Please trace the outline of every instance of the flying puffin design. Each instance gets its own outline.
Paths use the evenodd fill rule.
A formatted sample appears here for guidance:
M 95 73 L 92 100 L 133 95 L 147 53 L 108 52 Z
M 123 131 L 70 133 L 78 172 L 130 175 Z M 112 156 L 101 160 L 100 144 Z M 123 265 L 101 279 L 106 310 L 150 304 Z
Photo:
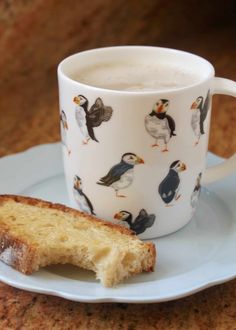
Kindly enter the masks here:
M 92 204 L 89 199 L 85 194 L 82 189 L 82 181 L 79 176 L 75 175 L 74 178 L 74 183 L 73 190 L 74 198 L 80 210 L 89 214 L 91 214 L 95 215 L 94 210 Z
M 190 110 L 192 110 L 191 125 L 194 133 L 197 139 L 195 143 L 196 146 L 199 142 L 201 135 L 205 134 L 204 129 L 204 122 L 207 116 L 208 111 L 210 107 L 210 91 L 209 89 L 205 100 L 204 102 L 204 97 L 200 96 L 192 103 Z
M 133 217 L 131 213 L 123 210 L 118 213 L 117 213 L 114 215 L 114 219 L 124 221 L 127 223 L 128 223 L 130 229 L 134 231 L 137 235 L 143 233 L 145 230 L 153 225 L 156 217 L 155 216 L 154 214 L 148 214 L 145 209 L 141 209 L 137 217 L 133 221 Z
M 201 181 L 202 173 L 199 173 L 198 177 L 197 177 L 194 189 L 191 196 L 191 205 L 193 209 L 195 209 L 197 205 L 198 200 L 200 195 L 201 189 Z
M 100 142 L 96 138 L 94 132 L 94 127 L 100 126 L 102 122 L 109 121 L 112 115 L 113 109 L 109 106 L 105 106 L 101 98 L 97 98 L 94 103 L 88 111 L 88 100 L 84 95 L 79 95 L 74 97 L 73 101 L 76 105 L 75 114 L 76 120 L 79 127 L 84 138 L 83 143 L 87 144 L 90 139 L 95 140 L 93 141 Z
M 167 175 L 160 184 L 158 190 L 159 193 L 164 203 L 166 203 L 166 206 L 171 206 L 170 203 L 171 203 L 173 199 L 178 200 L 181 196 L 179 193 L 180 180 L 179 173 L 185 170 L 186 170 L 186 165 L 182 162 L 179 160 L 173 162 L 170 166 L 170 167 L 169 171 Z
M 117 164 L 112 167 L 108 173 L 108 174 L 101 178 L 97 184 L 105 186 L 111 187 L 115 190 L 116 196 L 117 197 L 127 197 L 118 193 L 120 189 L 124 189 L 128 187 L 132 184 L 133 180 L 134 172 L 134 166 L 139 164 L 143 164 L 144 160 L 137 156 L 136 154 L 128 152 L 128 153 L 123 154 L 120 163 Z
M 69 155 L 71 152 L 68 147 L 67 144 L 67 135 L 68 127 L 67 118 L 65 113 L 62 109 L 60 115 L 61 137 L 62 143 L 66 148 Z
M 145 127 L 147 131 L 155 140 L 154 144 L 150 145 L 153 147 L 158 147 L 158 140 L 162 140 L 164 142 L 165 146 L 165 148 L 161 151 L 165 152 L 168 151 L 167 145 L 172 136 L 176 136 L 175 131 L 175 122 L 172 117 L 166 114 L 167 111 L 169 107 L 169 100 L 165 99 L 160 99 L 159 101 L 155 103 L 153 109 L 151 113 L 145 117 Z

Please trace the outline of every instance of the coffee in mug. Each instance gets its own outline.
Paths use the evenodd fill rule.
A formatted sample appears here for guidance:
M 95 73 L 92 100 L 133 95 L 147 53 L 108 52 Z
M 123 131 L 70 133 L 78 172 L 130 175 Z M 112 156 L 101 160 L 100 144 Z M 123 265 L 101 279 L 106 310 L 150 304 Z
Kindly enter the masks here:
M 110 62 L 102 64 L 93 65 L 89 65 L 81 70 L 75 77 L 76 80 L 84 84 L 101 88 L 124 91 L 148 91 L 163 90 L 171 88 L 178 88 L 187 86 L 193 84 L 199 80 L 199 74 L 193 70 L 184 68 L 186 66 L 179 67 L 162 63 L 155 62 L 151 63 L 145 63 L 145 59 L 138 61 Z

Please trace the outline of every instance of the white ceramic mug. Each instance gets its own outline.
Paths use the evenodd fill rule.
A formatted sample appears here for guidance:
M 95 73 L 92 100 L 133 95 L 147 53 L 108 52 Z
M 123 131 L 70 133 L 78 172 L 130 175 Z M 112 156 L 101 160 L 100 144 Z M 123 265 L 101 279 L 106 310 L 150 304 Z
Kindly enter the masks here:
M 124 224 L 132 229 L 144 239 L 157 237 L 174 232 L 188 223 L 193 215 L 199 195 L 201 184 L 209 183 L 222 178 L 236 169 L 236 159 L 235 155 L 221 165 L 205 169 L 208 144 L 211 109 L 211 98 L 214 93 L 236 96 L 236 83 L 226 79 L 214 77 L 214 68 L 209 62 L 198 56 L 182 51 L 155 47 L 135 46 L 123 46 L 90 50 L 73 55 L 60 62 L 58 69 L 61 127 L 65 174 L 71 205 L 83 211 L 116 223 Z M 86 65 L 120 61 L 127 59 L 172 64 L 197 72 L 199 76 L 198 82 L 182 87 L 151 91 L 125 91 L 113 90 L 86 85 L 74 79 L 76 74 Z

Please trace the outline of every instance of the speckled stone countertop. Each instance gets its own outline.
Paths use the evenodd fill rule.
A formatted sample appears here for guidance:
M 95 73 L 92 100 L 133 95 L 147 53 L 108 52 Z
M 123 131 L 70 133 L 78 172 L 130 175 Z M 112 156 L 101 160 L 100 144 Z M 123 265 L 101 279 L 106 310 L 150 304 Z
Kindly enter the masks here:
M 1 74 L 0 87 L 0 157 L 21 151 L 38 144 L 59 141 L 58 101 L 56 75 L 56 65 L 61 59 L 69 54 L 83 49 L 118 44 L 144 44 L 164 46 L 190 51 L 205 57 L 215 65 L 217 75 L 236 80 L 235 1 L 225 1 L 221 11 L 222 1 L 214 0 L 214 8 L 210 3 L 190 0 L 172 2 L 152 0 L 129 1 L 95 0 L 88 2 L 73 1 L 41 0 L 28 1 L 24 0 L 14 1 L 2 0 L 0 4 L 0 70 Z M 22 291 L 0 283 L 0 329 L 125 329 L 129 330 L 138 329 L 236 329 L 236 279 L 226 283 L 210 288 L 186 298 L 170 302 L 155 304 L 91 304 L 71 302 L 60 298 Z M 214 96 L 209 149 L 219 155 L 227 157 L 236 151 L 236 98 L 223 96 Z

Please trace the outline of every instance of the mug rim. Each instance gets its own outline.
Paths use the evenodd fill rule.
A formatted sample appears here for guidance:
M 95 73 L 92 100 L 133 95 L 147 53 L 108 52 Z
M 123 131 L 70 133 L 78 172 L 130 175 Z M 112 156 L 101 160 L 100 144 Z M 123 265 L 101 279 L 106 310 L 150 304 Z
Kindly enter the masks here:
M 197 87 L 203 84 L 211 79 L 215 76 L 215 70 L 213 66 L 209 61 L 202 57 L 193 53 L 185 51 L 172 48 L 160 47 L 156 46 L 134 45 L 126 45 L 122 46 L 113 46 L 97 48 L 90 49 L 78 52 L 68 56 L 61 61 L 58 65 L 57 71 L 58 77 L 64 79 L 69 82 L 78 86 L 82 86 L 87 88 L 94 92 L 111 94 L 131 96 L 147 96 L 166 93 L 176 93 L 186 91 Z M 203 63 L 208 66 L 209 70 L 209 74 L 205 77 L 198 81 L 189 85 L 175 88 L 158 89 L 149 91 L 145 90 L 136 91 L 124 90 L 112 89 L 100 87 L 93 86 L 76 80 L 72 78 L 64 72 L 63 67 L 68 62 L 82 54 L 86 54 L 97 53 L 117 49 L 124 49 L 131 50 L 129 49 L 154 49 L 182 55 L 191 57 Z

